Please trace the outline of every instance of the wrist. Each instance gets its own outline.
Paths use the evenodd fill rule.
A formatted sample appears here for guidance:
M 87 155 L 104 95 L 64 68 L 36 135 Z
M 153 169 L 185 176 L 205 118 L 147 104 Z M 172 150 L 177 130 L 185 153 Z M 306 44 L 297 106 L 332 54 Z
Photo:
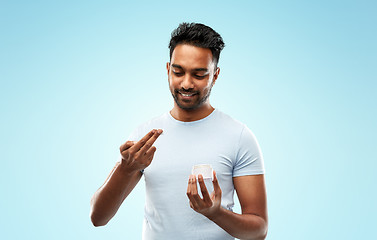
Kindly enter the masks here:
M 218 209 L 212 212 L 206 216 L 209 219 L 214 222 L 215 222 L 220 218 L 222 217 L 225 210 L 225 209 L 220 206 Z
M 131 176 L 140 171 L 141 170 L 134 169 L 132 168 L 122 161 L 121 161 L 118 167 L 120 171 L 123 175 L 130 176 Z

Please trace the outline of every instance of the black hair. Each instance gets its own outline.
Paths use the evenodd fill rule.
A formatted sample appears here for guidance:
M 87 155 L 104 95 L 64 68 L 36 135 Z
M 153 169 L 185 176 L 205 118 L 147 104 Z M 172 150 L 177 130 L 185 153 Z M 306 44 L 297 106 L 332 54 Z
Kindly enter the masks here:
M 190 23 L 182 22 L 171 34 L 171 39 L 169 44 L 170 54 L 170 60 L 175 47 L 179 44 L 187 44 L 203 48 L 207 48 L 211 50 L 214 62 L 216 67 L 219 60 L 221 50 L 225 47 L 222 37 L 215 31 L 211 28 L 203 24 L 197 23 Z

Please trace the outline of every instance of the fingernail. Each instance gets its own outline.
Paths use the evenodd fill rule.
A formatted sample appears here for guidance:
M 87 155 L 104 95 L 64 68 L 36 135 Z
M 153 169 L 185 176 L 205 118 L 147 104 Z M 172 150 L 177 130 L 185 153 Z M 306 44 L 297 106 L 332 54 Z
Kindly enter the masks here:
M 160 134 L 164 131 L 162 129 L 158 129 L 157 132 L 159 134 Z

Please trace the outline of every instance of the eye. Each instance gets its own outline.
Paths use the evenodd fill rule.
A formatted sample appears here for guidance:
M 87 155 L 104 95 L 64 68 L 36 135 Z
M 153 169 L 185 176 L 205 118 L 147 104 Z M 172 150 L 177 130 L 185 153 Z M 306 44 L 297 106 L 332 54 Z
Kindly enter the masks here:
M 175 76 L 179 77 L 184 75 L 184 73 L 180 72 L 178 72 L 172 71 Z
M 207 76 L 206 75 L 202 75 L 194 74 L 194 77 L 197 79 L 203 79 Z

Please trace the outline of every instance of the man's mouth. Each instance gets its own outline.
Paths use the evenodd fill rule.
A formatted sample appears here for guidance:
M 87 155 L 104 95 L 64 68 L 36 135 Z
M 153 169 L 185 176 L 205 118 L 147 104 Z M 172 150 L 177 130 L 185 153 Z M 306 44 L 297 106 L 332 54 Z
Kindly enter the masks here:
M 195 93 L 197 92 L 184 92 L 178 91 L 178 93 L 182 95 L 184 97 L 191 97 L 197 94 Z
M 189 94 L 181 93 L 182 96 L 187 97 L 193 96 L 195 94 L 191 93 Z

